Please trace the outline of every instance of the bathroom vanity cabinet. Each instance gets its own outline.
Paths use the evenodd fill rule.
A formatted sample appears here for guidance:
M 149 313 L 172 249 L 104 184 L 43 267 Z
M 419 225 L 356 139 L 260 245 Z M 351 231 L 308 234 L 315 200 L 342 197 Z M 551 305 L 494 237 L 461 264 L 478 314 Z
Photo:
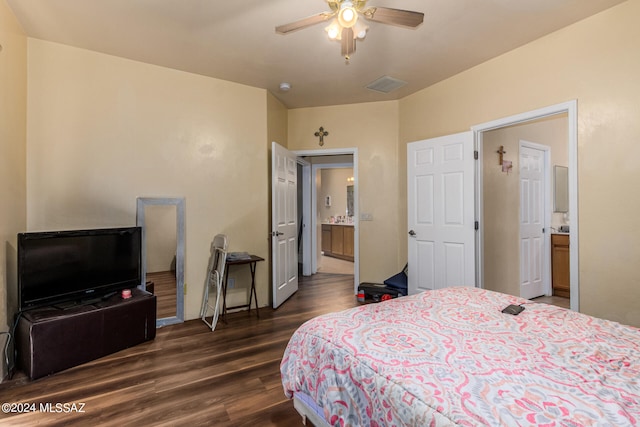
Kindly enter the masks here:
M 325 256 L 329 256 L 350 261 L 354 261 L 354 229 L 353 225 L 333 224 L 322 224 L 322 250 Z
M 553 296 L 570 297 L 570 267 L 569 234 L 551 234 L 551 257 L 552 279 Z

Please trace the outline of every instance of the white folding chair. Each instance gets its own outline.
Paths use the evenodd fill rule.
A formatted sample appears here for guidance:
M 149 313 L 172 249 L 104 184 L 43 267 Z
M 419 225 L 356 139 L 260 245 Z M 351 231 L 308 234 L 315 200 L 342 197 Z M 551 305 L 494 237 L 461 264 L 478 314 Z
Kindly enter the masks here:
M 219 234 L 215 236 L 211 245 L 211 256 L 209 261 L 200 316 L 203 321 L 214 331 L 220 312 L 221 298 L 227 251 L 227 236 L 223 234 Z M 211 318 L 211 321 L 206 319 Z

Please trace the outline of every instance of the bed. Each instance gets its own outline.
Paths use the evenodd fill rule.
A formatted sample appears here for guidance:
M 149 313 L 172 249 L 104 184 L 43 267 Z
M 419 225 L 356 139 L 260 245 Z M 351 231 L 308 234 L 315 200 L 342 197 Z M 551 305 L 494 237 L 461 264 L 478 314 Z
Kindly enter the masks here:
M 291 337 L 281 363 L 281 377 L 285 395 L 293 399 L 295 408 L 316 425 L 345 426 L 445 426 L 508 425 L 624 426 L 640 424 L 640 329 L 593 317 L 557 307 L 477 288 L 459 287 L 431 291 L 316 317 L 302 325 Z M 500 312 L 510 304 L 522 306 L 526 309 L 516 316 Z

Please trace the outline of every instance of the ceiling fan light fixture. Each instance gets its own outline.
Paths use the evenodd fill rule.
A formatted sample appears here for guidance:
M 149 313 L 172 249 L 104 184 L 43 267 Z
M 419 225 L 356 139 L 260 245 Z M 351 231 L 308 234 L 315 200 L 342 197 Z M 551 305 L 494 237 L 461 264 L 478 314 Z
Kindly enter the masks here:
M 324 12 L 283 25 L 279 25 L 275 29 L 278 34 L 285 34 L 323 22 L 331 20 L 331 22 L 325 29 L 329 39 L 333 41 L 340 41 L 342 54 L 348 62 L 351 54 L 355 52 L 356 41 L 365 38 L 369 29 L 363 20 L 395 25 L 411 28 L 415 28 L 422 24 L 424 19 L 424 13 L 385 7 L 374 7 L 366 8 L 367 0 L 325 0 L 331 11 Z
M 364 39 L 366 36 L 369 27 L 362 22 L 363 21 L 358 21 L 354 27 L 354 36 L 358 39 Z
M 334 19 L 330 25 L 325 28 L 325 32 L 326 31 L 329 38 L 329 39 L 334 40 L 339 40 L 340 38 L 341 33 L 341 29 L 340 25 L 337 20 L 338 19 Z
M 358 18 L 358 14 L 356 10 L 351 2 L 347 1 L 347 2 L 342 3 L 340 10 L 338 14 L 337 18 L 340 24 L 344 28 L 350 28 L 357 24 Z

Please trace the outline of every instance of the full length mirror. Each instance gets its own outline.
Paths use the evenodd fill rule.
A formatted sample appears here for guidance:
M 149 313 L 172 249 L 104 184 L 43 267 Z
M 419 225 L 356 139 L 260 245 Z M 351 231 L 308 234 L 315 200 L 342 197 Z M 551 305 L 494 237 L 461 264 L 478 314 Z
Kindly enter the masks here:
M 137 225 L 142 227 L 142 273 L 143 281 L 141 287 L 153 292 L 157 299 L 157 327 L 182 322 L 184 318 L 184 198 L 137 198 Z
M 569 209 L 568 180 L 568 168 L 563 166 L 556 166 L 554 168 L 554 212 L 566 213 Z

